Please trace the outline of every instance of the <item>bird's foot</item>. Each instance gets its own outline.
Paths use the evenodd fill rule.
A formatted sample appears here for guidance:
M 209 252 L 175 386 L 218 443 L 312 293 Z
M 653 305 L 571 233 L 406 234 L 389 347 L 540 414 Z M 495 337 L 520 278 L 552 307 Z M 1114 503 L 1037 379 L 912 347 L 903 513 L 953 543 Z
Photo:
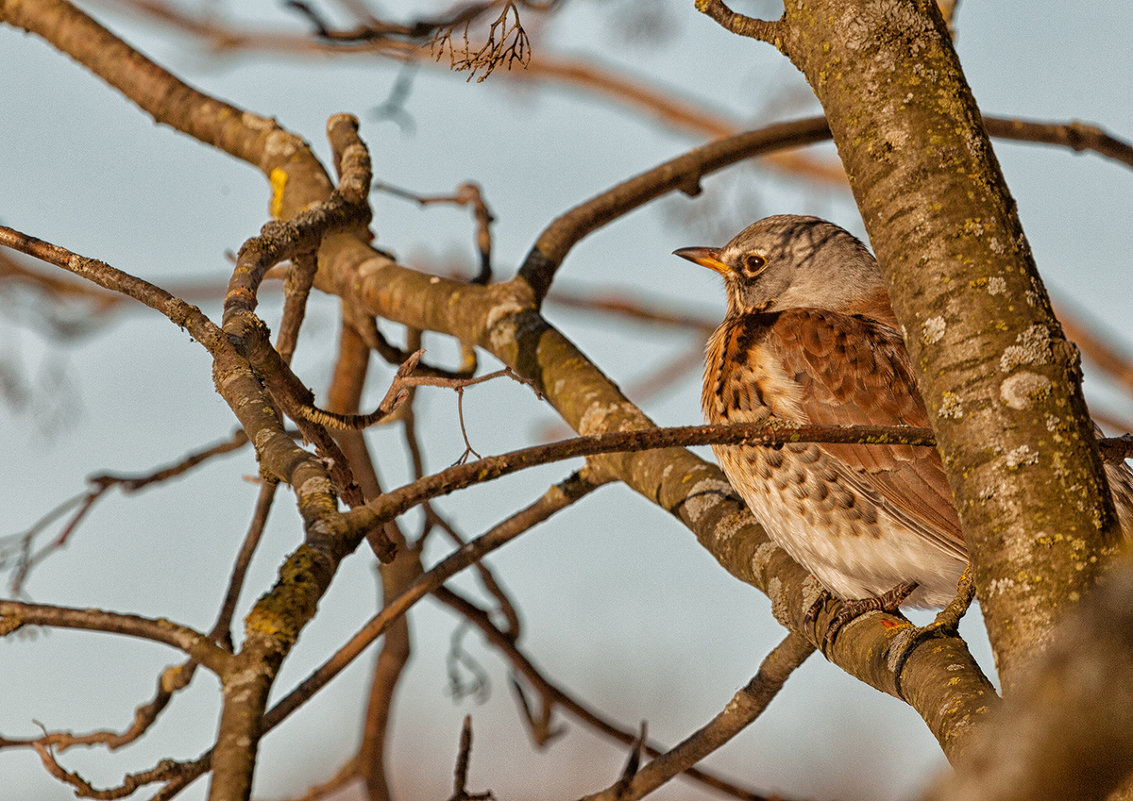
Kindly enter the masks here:
M 956 595 L 935 617 L 932 622 L 924 626 L 914 628 L 901 645 L 893 665 L 895 689 L 898 697 L 904 698 L 902 680 L 904 667 L 910 656 L 922 642 L 933 638 L 955 636 L 958 631 L 959 622 L 974 599 L 975 591 L 970 565 L 967 565 L 958 582 Z
M 915 582 L 907 582 L 898 585 L 879 596 L 843 601 L 840 609 L 828 625 L 822 637 L 824 651 L 829 648 L 837 634 L 844 625 L 863 614 L 873 611 L 880 611 L 892 614 L 897 614 L 901 605 L 919 585 Z M 825 598 L 821 598 L 808 611 L 806 618 L 812 623 L 821 608 L 831 596 L 827 592 Z
M 819 614 L 828 602 L 835 599 L 833 595 L 829 590 L 822 588 L 804 616 L 804 625 L 809 626 L 814 624 Z
M 917 640 L 938 636 L 950 636 L 957 633 L 959 622 L 974 599 L 975 591 L 970 565 L 967 565 L 957 584 L 957 591 L 955 596 L 935 617 L 933 621 L 917 630 Z

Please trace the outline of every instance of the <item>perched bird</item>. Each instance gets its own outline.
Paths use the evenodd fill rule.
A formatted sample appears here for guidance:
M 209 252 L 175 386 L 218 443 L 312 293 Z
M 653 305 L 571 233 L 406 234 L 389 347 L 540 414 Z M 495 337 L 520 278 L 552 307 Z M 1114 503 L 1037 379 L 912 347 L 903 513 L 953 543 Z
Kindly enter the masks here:
M 709 423 L 753 423 L 774 418 L 812 424 L 864 424 L 928 426 L 928 415 L 911 373 L 908 357 L 879 267 L 862 243 L 842 228 L 816 217 L 782 215 L 765 218 L 747 227 L 722 248 L 683 248 L 674 253 L 722 274 L 727 292 L 728 313 L 708 342 L 701 406 Z M 941 606 L 951 601 L 967 561 L 967 552 L 939 453 L 927 447 L 797 443 L 776 448 L 747 446 L 713 446 L 721 468 L 770 536 L 839 599 L 864 599 L 896 591 L 895 601 L 915 606 Z
M 686 247 L 673 253 L 723 275 L 729 310 L 707 344 L 702 406 L 709 423 L 749 423 L 778 419 L 817 424 L 929 426 L 929 418 L 910 369 L 910 362 L 878 264 L 862 243 L 844 229 L 816 217 L 784 215 L 767 217 L 747 227 L 722 248 Z M 967 564 L 967 549 L 938 451 L 927 447 L 797 443 L 776 448 L 749 446 L 713 446 L 722 470 L 775 542 L 817 577 L 830 594 L 845 600 L 884 598 L 881 608 L 946 605 L 956 594 L 957 583 Z M 1104 465 L 1126 538 L 1133 532 L 1133 475 L 1123 462 Z

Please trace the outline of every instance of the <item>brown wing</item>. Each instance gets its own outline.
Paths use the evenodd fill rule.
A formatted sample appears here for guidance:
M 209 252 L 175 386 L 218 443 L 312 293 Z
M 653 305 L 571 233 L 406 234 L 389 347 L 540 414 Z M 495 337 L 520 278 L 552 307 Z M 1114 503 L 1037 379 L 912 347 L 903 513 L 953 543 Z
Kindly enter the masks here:
M 897 330 L 861 318 L 813 309 L 796 309 L 780 313 L 770 325 L 759 346 L 769 349 L 798 388 L 792 403 L 813 424 L 928 426 L 928 416 L 909 368 L 907 352 Z M 846 469 L 845 478 L 863 490 L 881 495 L 893 516 L 948 551 L 966 559 L 966 552 L 951 493 L 938 452 L 932 447 L 857 445 L 821 445 L 822 449 L 842 462 Z M 789 409 L 770 406 L 777 416 L 791 417 Z

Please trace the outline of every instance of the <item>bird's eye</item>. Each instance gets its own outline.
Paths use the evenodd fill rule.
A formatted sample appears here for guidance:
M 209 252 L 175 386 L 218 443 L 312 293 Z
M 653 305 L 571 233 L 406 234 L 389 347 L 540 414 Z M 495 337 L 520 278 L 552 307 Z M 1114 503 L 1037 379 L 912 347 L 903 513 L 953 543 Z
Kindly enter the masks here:
M 744 271 L 750 276 L 758 275 L 766 266 L 766 259 L 759 255 L 755 254 L 747 254 L 744 259 Z

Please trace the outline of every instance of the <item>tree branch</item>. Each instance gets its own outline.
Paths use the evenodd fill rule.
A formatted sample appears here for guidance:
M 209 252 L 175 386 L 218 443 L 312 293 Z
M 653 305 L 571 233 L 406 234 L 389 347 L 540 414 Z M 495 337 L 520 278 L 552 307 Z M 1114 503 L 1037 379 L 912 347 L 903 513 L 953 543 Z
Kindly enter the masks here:
M 808 144 L 826 139 L 830 134 L 824 118 L 812 118 L 794 122 L 778 124 L 702 145 L 639 175 L 629 179 L 577 206 L 557 218 L 539 235 L 519 271 L 518 277 L 530 286 L 539 302 L 545 297 L 555 273 L 570 249 L 586 235 L 648 202 L 676 189 L 691 195 L 699 194 L 701 178 L 737 161 L 783 148 Z
M 0 636 L 5 636 L 26 625 L 36 625 L 120 634 L 161 643 L 182 651 L 218 675 L 223 675 L 230 668 L 232 655 L 216 645 L 206 636 L 186 626 L 174 623 L 163 618 L 157 619 L 93 609 L 80 609 L 58 606 L 26 603 L 0 599 Z
M 542 708 L 538 716 L 533 715 L 518 679 L 513 677 L 513 684 L 535 741 L 543 746 L 555 738 L 561 729 L 551 726 L 551 715 L 556 705 L 608 737 L 632 747 L 639 747 L 647 754 L 658 759 L 665 771 L 676 767 L 664 780 L 682 772 L 687 778 L 725 794 L 747 801 L 769 801 L 766 797 L 711 772 L 694 767 L 699 758 L 681 761 L 680 767 L 655 744 L 647 741 L 643 742 L 640 734 L 609 720 L 545 677 L 520 649 L 509 635 L 499 630 L 486 611 L 441 586 L 435 593 L 438 600 L 451 608 L 483 632 L 491 644 L 502 652 L 513 666 L 513 674 L 520 674 L 540 696 Z M 740 702 L 740 706 L 751 708 L 756 702 L 750 698 L 745 702 Z M 717 724 L 716 734 L 729 724 Z M 814 648 L 806 643 L 808 655 Z M 729 721 L 735 720 L 728 714 Z
M 1072 798 L 1084 801 L 1105 799 L 1130 776 L 1133 759 L 1133 740 L 1128 723 L 1133 717 L 1133 566 L 1126 557 L 1085 600 L 1060 622 L 1048 650 L 1035 661 L 993 718 L 977 736 L 978 742 L 956 766 L 955 773 L 938 781 L 925 798 L 932 801 L 1038 801 L 1055 798 Z
M 778 47 L 783 27 L 782 21 L 769 21 L 750 17 L 731 11 L 722 0 L 696 0 L 696 9 L 710 17 L 724 28 L 736 34 L 774 44 Z
M 893 308 L 906 331 L 912 365 L 931 417 L 970 552 L 981 604 L 1003 686 L 1010 688 L 1027 660 L 1047 642 L 1056 619 L 1089 589 L 1121 538 L 1081 388 L 1076 351 L 1067 343 L 1052 311 L 979 111 L 935 3 L 904 4 L 898 14 L 887 0 L 864 0 L 849 7 L 840 0 L 801 0 L 786 4 L 776 45 L 807 78 L 823 106 L 888 287 Z
M 605 790 L 585 797 L 583 801 L 634 801 L 645 796 L 678 774 L 687 770 L 729 741 L 759 717 L 782 687 L 793 671 L 815 651 L 814 646 L 802 637 L 791 632 L 765 658 L 756 674 L 747 685 L 737 692 L 720 713 L 677 746 L 640 769 L 626 782 L 620 782 Z

